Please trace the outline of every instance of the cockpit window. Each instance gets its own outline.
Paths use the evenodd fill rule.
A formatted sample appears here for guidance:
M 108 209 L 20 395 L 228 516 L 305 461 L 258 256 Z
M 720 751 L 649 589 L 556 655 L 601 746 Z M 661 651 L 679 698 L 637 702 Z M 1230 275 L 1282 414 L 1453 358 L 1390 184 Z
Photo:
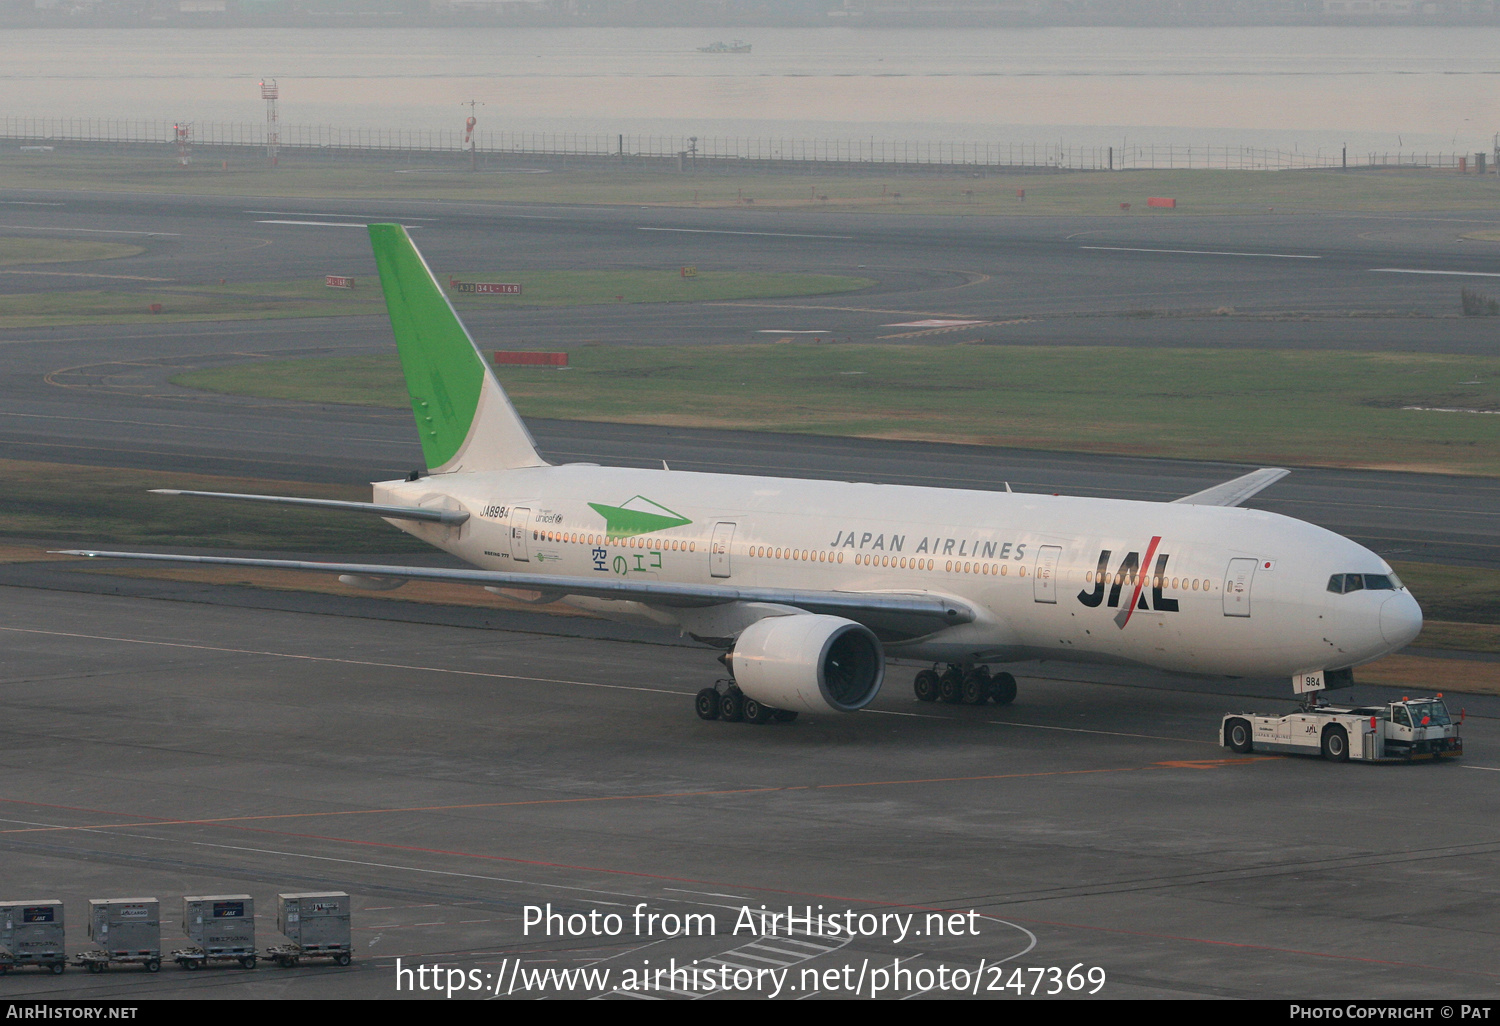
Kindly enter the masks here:
M 1398 590 L 1403 586 L 1396 574 L 1370 574 L 1348 573 L 1346 574 L 1335 574 L 1330 577 L 1327 590 L 1336 594 L 1345 594 L 1361 590 Z

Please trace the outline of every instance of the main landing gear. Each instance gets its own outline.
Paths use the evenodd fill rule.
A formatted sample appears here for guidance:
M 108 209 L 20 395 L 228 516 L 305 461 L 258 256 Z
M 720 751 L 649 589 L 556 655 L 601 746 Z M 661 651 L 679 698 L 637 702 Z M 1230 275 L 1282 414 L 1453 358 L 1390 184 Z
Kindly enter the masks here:
M 747 722 L 759 724 L 774 723 L 790 723 L 797 718 L 798 712 L 769 707 L 744 694 L 732 680 L 722 679 L 712 687 L 705 688 L 696 693 L 695 708 L 698 716 L 705 720 L 724 720 L 730 722 Z
M 940 701 L 950 704 L 982 705 L 989 700 L 1000 706 L 1011 704 L 1017 696 L 1017 685 L 1014 676 L 1007 672 L 991 673 L 988 667 L 981 665 L 961 666 L 950 663 L 939 672 L 937 665 L 916 674 L 913 687 L 916 698 L 924 702 Z

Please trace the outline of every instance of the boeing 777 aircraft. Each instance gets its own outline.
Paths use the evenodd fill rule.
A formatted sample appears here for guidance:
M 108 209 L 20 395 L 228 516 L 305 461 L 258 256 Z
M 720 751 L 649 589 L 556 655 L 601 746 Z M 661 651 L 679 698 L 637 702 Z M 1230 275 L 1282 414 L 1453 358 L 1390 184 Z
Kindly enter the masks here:
M 799 713 L 853 712 L 871 703 L 882 685 L 888 656 L 931 664 L 914 678 L 917 699 L 975 703 L 1014 701 L 1015 677 L 988 666 L 1034 659 L 1137 665 L 1198 674 L 1290 678 L 1298 693 L 1349 683 L 1351 668 L 1397 650 L 1416 638 L 1423 620 L 1418 604 L 1380 556 L 1326 529 L 1268 512 L 1235 507 L 1288 472 L 1270 467 L 1169 503 L 617 468 L 546 461 L 403 226 L 375 223 L 369 231 L 428 472 L 374 484 L 372 503 L 197 492 L 169 493 L 370 513 L 474 566 L 473 570 L 91 551 L 75 555 L 322 571 L 354 587 L 384 589 L 415 579 L 463 582 L 539 603 L 562 601 L 607 617 L 674 628 L 721 649 L 733 682 L 702 689 L 695 706 L 704 719 L 787 720 Z

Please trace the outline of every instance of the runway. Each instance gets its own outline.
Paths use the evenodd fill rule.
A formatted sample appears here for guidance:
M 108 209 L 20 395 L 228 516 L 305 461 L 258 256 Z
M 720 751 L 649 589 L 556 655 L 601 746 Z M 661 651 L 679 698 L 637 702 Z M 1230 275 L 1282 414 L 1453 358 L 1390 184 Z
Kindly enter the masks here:
M 396 966 L 461 970 L 455 996 L 635 996 L 624 972 L 683 965 L 729 978 L 764 969 L 748 992 L 792 999 L 871 995 L 884 972 L 884 997 L 1045 996 L 1057 967 L 1062 996 L 1089 996 L 1065 974 L 1102 969 L 1104 997 L 1494 997 L 1500 700 L 1464 696 L 1467 758 L 1452 765 L 1368 766 L 1231 754 L 1214 737 L 1225 712 L 1288 707 L 1281 683 L 1192 680 L 1144 671 L 1024 664 L 1014 707 L 921 705 L 910 697 L 911 667 L 895 667 L 871 711 L 766 727 L 698 721 L 690 697 L 721 671 L 709 650 L 630 628 L 516 613 L 376 609 L 372 600 L 99 577 L 94 593 L 53 588 L 44 566 L 0 571 L 0 856 L 15 887 L 68 902 L 70 949 L 81 950 L 87 898 L 147 893 L 161 897 L 166 947 L 184 944 L 174 924 L 181 894 L 252 893 L 263 945 L 275 942 L 273 894 L 330 888 L 355 895 L 354 966 L 7 976 L 3 990 L 13 998 L 434 997 Z M 0 274 L 0 292 L 84 287 L 72 274 L 121 273 L 195 281 L 373 273 L 361 231 L 281 221 L 396 217 L 413 225 L 436 268 L 664 265 L 861 273 L 878 281 L 869 292 L 788 302 L 522 311 L 473 319 L 486 346 L 765 341 L 764 328 L 812 328 L 866 342 L 917 316 L 973 317 L 1022 342 L 1492 351 L 1492 330 L 1452 315 L 1459 276 L 1377 272 L 1382 266 L 1490 274 L 1493 258 L 1456 234 L 1495 225 L 1500 215 L 1319 218 L 1265 214 L 1174 221 L 882 218 L 832 214 L 95 197 L 4 194 L 0 199 L 65 205 L 0 210 L 14 227 L 145 233 L 141 256 L 32 276 Z M 383 322 L 353 319 L 0 331 L 0 451 L 9 458 L 349 484 L 402 475 L 421 461 L 408 413 L 194 395 L 165 383 L 173 369 L 270 353 L 366 353 L 389 348 Z M 1247 469 L 1216 463 L 538 420 L 530 424 L 549 459 L 682 469 L 1164 499 L 1195 491 Z M 1500 567 L 1500 484 L 1435 475 L 1299 470 L 1251 504 L 1328 526 L 1393 557 Z M 877 932 L 858 935 L 734 925 L 760 908 L 875 917 Z M 623 929 L 553 937 L 526 931 L 527 905 L 620 918 Z M 636 909 L 659 916 L 713 915 L 713 932 L 679 937 L 636 925 Z M 731 996 L 698 980 L 644 995 L 671 1001 Z M 1208 316 L 1219 305 L 1264 313 L 1264 319 Z M 1378 702 L 1389 692 L 1360 685 L 1357 699 Z M 922 933 L 894 939 L 902 914 Z M 1143 308 L 1203 314 L 1140 317 Z

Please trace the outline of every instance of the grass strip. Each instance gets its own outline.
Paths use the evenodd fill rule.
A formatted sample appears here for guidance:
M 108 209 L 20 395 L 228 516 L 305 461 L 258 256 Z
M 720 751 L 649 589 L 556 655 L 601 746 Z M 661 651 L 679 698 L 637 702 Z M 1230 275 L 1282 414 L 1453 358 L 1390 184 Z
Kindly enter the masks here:
M 572 351 L 569 371 L 501 366 L 498 375 L 524 416 L 958 442 L 1042 449 L 1263 463 L 1491 475 L 1500 474 L 1500 415 L 1450 410 L 1500 410 L 1500 356 L 1324 351 L 1211 350 L 972 345 L 787 345 L 699 347 L 583 347 Z M 393 355 L 263 362 L 182 373 L 172 383 L 206 390 L 263 397 L 404 408 L 409 400 Z
M 1012 173 L 987 169 L 978 175 L 962 167 L 905 175 L 872 170 L 774 174 L 725 168 L 684 173 L 594 168 L 537 174 L 467 173 L 467 155 L 423 157 L 416 163 L 332 163 L 285 150 L 275 169 L 250 160 L 231 159 L 227 168 L 208 158 L 185 168 L 176 165 L 175 149 L 163 144 L 159 155 L 115 155 L 68 150 L 45 154 L 0 153 L 0 188 L 299 198 L 415 199 L 548 204 L 627 204 L 707 208 L 734 207 L 941 215 L 1100 216 L 1169 219 L 1204 213 L 1453 211 L 1491 207 L 1500 196 L 1500 181 L 1490 176 L 1410 169 L 1285 171 L 1146 170 L 1114 172 Z M 1146 200 L 1156 195 L 1177 199 L 1177 209 L 1146 208 Z
M 321 280 L 159 286 L 147 289 L 74 290 L 0 296 L 0 329 L 72 324 L 135 323 L 153 321 L 212 321 L 384 314 L 385 306 L 375 275 L 356 279 L 354 290 L 330 288 Z M 853 291 L 874 285 L 868 278 L 814 274 L 706 271 L 686 278 L 675 268 L 669 270 L 639 269 L 595 271 L 469 272 L 447 276 L 462 281 L 508 281 L 521 283 L 525 291 L 519 296 L 450 294 L 459 305 L 468 308 L 492 306 L 564 306 L 615 303 L 695 302 L 814 295 Z

